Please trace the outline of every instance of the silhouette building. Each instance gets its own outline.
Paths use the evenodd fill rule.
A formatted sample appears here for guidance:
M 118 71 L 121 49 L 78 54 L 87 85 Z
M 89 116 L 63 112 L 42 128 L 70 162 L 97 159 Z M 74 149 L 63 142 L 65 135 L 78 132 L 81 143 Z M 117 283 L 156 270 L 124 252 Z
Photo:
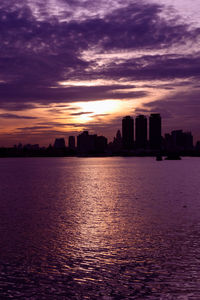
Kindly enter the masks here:
M 195 150 L 198 152 L 200 152 L 200 141 L 197 141 L 196 143 Z
M 166 135 L 165 133 L 164 144 L 164 149 L 167 151 L 171 151 L 173 147 L 172 142 L 172 137 L 168 132 Z
M 68 141 L 68 147 L 70 150 L 74 150 L 75 148 L 75 137 L 73 136 L 69 136 Z
M 193 137 L 191 133 L 192 132 L 184 132 L 181 130 L 175 130 L 171 132 L 172 139 L 172 143 L 173 149 L 180 151 L 183 150 L 192 150 L 193 148 Z
M 122 139 L 123 149 L 128 150 L 132 149 L 134 144 L 134 121 L 132 117 L 128 116 L 127 116 L 122 119 Z
M 186 132 L 185 135 L 185 150 L 193 150 L 194 146 L 193 141 L 193 137 L 191 132 Z
M 90 135 L 89 135 L 88 131 L 84 131 L 84 132 L 78 135 L 77 138 L 77 146 L 78 152 L 84 154 L 89 153 L 94 151 L 95 147 L 94 137 Z
M 81 154 L 85 155 L 92 154 L 103 153 L 106 151 L 107 145 L 107 138 L 103 137 L 105 136 L 89 135 L 88 131 L 84 131 L 84 132 L 78 135 L 77 138 L 77 145 L 78 153 Z
M 114 137 L 113 143 L 115 148 L 117 151 L 121 150 L 122 144 L 122 138 L 120 130 L 117 130 L 116 137 Z
M 145 149 L 147 145 L 147 119 L 144 115 L 140 115 L 136 117 L 136 132 L 135 130 L 136 136 L 136 148 L 141 149 Z
M 116 135 L 117 136 L 113 139 L 115 140 L 119 143 L 123 142 L 122 141 L 121 133 L 119 129 L 118 128 Z
M 149 141 L 150 149 L 155 150 L 161 149 L 162 138 L 161 135 L 161 118 L 160 114 L 156 113 L 155 114 L 151 114 L 149 118 Z
M 112 141 L 109 145 L 109 149 L 110 149 L 112 153 L 116 154 L 120 152 L 122 149 L 122 138 L 120 130 L 117 130 L 116 136 L 114 137 L 113 142 Z
M 167 151 L 189 151 L 193 150 L 193 137 L 191 133 L 192 132 L 184 132 L 181 130 L 175 130 L 170 133 L 172 134 L 165 134 L 164 144 L 166 152 Z
M 95 152 L 98 153 L 105 153 L 105 152 L 107 148 L 107 138 L 103 136 L 99 136 L 95 135 Z
M 54 144 L 54 148 L 57 149 L 64 149 L 65 147 L 65 142 L 64 138 L 56 138 Z

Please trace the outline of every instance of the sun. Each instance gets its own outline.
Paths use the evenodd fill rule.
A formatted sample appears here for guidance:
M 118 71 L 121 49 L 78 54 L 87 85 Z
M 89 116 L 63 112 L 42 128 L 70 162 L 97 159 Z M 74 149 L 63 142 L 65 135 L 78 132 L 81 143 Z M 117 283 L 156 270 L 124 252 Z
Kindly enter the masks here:
M 101 101 L 97 101 L 81 102 L 77 102 L 76 104 L 79 108 L 80 106 L 80 110 L 85 113 L 89 111 L 90 115 L 95 116 L 99 115 L 115 113 L 120 110 L 121 105 L 121 101 L 119 100 L 103 100 Z

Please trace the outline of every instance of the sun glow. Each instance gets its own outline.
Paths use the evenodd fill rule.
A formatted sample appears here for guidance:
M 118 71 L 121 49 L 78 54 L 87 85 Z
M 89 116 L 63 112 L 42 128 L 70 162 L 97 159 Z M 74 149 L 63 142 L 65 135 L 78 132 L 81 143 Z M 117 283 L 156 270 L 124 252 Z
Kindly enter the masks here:
M 104 101 L 99 101 L 81 102 L 77 102 L 76 105 L 80 108 L 83 113 L 90 112 L 90 114 L 84 114 L 79 116 L 79 117 L 83 117 L 87 119 L 91 117 L 95 117 L 111 114 L 111 113 L 114 114 L 120 111 L 122 107 L 122 101 L 118 100 L 102 100 Z
M 92 86 L 97 86 L 112 85 L 116 83 L 114 80 L 108 80 L 98 79 L 94 80 L 94 79 L 92 80 L 83 80 L 79 81 L 81 80 L 74 81 L 76 80 L 70 81 L 71 80 L 66 81 L 62 81 L 58 82 L 59 85 L 64 86 L 78 86 L 76 87 L 83 86 L 89 87 Z

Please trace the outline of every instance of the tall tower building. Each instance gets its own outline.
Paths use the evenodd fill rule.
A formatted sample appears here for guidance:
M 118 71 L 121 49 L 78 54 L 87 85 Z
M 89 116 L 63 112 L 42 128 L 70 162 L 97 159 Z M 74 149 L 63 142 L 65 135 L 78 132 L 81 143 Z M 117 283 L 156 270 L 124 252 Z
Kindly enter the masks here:
M 64 138 L 56 138 L 54 144 L 54 148 L 57 149 L 64 149 L 65 147 L 65 142 Z
M 147 119 L 144 115 L 140 115 L 136 117 L 136 147 L 139 149 L 145 149 L 147 145 Z
M 162 140 L 161 135 L 161 118 L 160 114 L 151 114 L 149 118 L 149 140 L 150 148 L 153 150 L 157 150 L 161 149 L 161 144 Z
M 129 150 L 133 148 L 134 142 L 134 121 L 132 117 L 128 116 L 127 116 L 122 119 L 122 138 L 123 148 L 127 150 Z
M 86 154 L 91 153 L 95 151 L 95 135 L 89 135 L 89 132 L 87 131 L 83 131 L 82 133 L 77 136 L 77 148 L 79 153 Z
M 68 141 L 68 145 L 69 149 L 74 150 L 75 148 L 75 137 L 73 136 L 69 136 Z

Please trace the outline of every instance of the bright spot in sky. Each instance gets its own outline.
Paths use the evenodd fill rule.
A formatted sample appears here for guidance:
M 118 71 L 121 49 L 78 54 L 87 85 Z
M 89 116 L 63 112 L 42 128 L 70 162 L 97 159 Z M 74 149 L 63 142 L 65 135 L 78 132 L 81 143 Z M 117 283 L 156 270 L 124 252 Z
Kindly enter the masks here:
M 64 81 L 58 82 L 59 85 L 64 86 L 89 86 L 87 87 L 94 86 L 111 85 L 115 83 L 115 81 L 113 80 L 107 80 L 97 79 L 95 80 L 89 80 L 85 81 L 87 80 L 77 81 L 79 80 L 75 81 Z
M 121 111 L 121 110 L 123 107 L 123 101 L 119 100 L 105 100 L 101 101 L 97 101 L 81 102 L 74 103 L 74 106 L 78 106 L 80 108 L 80 112 L 84 113 L 91 112 L 91 114 L 87 114 L 77 115 L 75 117 L 78 122 L 86 122 L 92 120 L 93 117 L 100 117 L 109 114 L 116 114 Z
M 153 3 L 163 4 L 167 7 L 171 6 L 172 7 L 178 12 L 180 16 L 184 19 L 190 24 L 192 23 L 194 25 L 199 26 L 200 22 L 199 19 L 200 5 L 200 1 L 198 0 L 158 0 L 148 0 L 150 3 L 155 2 Z

